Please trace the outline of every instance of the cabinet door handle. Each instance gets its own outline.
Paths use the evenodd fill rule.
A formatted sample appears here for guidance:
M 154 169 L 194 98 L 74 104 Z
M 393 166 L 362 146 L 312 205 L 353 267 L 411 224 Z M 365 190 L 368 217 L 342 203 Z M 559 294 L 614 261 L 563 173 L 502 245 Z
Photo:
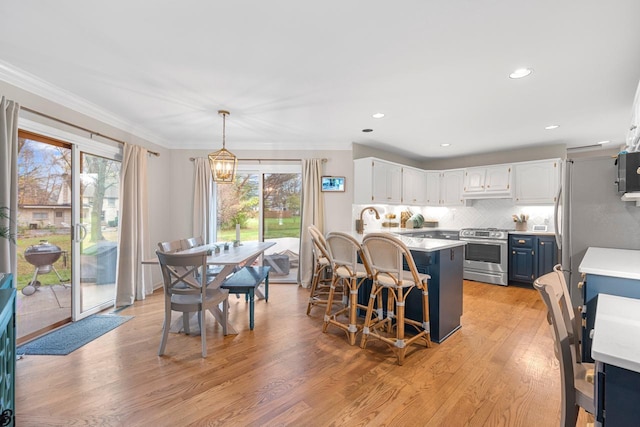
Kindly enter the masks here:
M 517 253 L 514 251 L 511 253 L 515 255 Z
M 586 318 L 582 318 L 584 319 L 581 319 L 581 323 L 583 328 L 586 328 Z
M 540 245 L 543 246 L 546 244 L 544 242 L 540 242 Z
M 585 282 L 581 281 L 579 283 L 578 281 L 577 287 L 578 285 L 578 289 L 582 289 L 584 285 L 584 283 Z
M 524 244 L 525 242 L 526 241 L 521 239 L 519 240 L 518 241 L 519 244 Z

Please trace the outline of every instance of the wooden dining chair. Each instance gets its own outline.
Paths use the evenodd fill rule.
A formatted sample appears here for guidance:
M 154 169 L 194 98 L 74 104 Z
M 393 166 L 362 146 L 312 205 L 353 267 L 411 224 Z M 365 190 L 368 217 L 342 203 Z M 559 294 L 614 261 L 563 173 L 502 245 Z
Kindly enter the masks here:
M 362 249 L 358 241 L 351 235 L 341 232 L 330 232 L 326 239 L 332 265 L 333 277 L 328 298 L 323 327 L 323 332 L 326 332 L 329 325 L 337 326 L 346 332 L 351 345 L 355 344 L 357 333 L 362 330 L 362 324 L 358 324 L 358 309 L 365 311 L 367 306 L 358 304 L 358 291 L 364 280 L 371 278 L 371 273 L 365 258 L 361 255 Z M 333 303 L 337 286 L 340 282 L 349 292 L 347 306 L 333 312 Z M 342 315 L 346 316 L 346 322 L 339 320 Z
M 165 297 L 165 314 L 162 338 L 159 349 L 158 355 L 164 354 L 171 324 L 172 311 L 178 311 L 183 313 L 183 323 L 186 333 L 188 326 L 190 313 L 198 312 L 202 349 L 202 357 L 207 357 L 206 336 L 206 309 L 212 310 L 222 303 L 223 307 L 223 314 L 221 322 L 223 333 L 227 335 L 228 313 L 228 290 L 218 288 L 214 289 L 207 287 L 206 275 L 195 275 L 199 269 L 206 270 L 207 264 L 207 252 L 192 254 L 165 253 L 160 251 L 156 251 L 159 261 L 163 277 L 163 285 Z
M 575 427 L 580 406 L 592 416 L 595 412 L 594 391 L 594 383 L 588 380 L 588 373 L 593 371 L 593 363 L 578 363 L 574 347 L 569 336 L 569 332 L 573 327 L 571 323 L 565 320 L 566 316 L 563 312 L 565 309 L 564 294 L 558 291 L 559 282 L 557 271 L 552 271 L 535 280 L 533 286 L 539 293 L 547 309 L 547 319 L 551 326 L 552 335 L 554 342 L 554 353 L 559 362 L 560 368 L 562 393 L 561 398 L 562 403 L 561 410 L 561 426 L 568 427 Z
M 567 326 L 567 330 L 570 342 L 573 347 L 577 362 L 582 363 L 581 340 L 581 327 L 580 322 L 581 314 L 578 313 L 578 308 L 573 306 L 569 291 L 561 265 L 558 264 L 553 267 L 553 272 L 555 276 L 550 274 L 546 277 L 542 278 L 542 283 L 549 284 L 553 287 L 556 298 L 559 302 L 564 321 Z
M 201 235 L 197 237 L 193 237 L 181 240 L 181 244 L 182 250 L 190 249 L 196 247 L 204 245 L 204 241 Z
M 403 364 L 408 347 L 415 343 L 423 343 L 427 348 L 432 346 L 430 334 L 428 290 L 429 275 L 418 273 L 412 255 L 404 243 L 396 237 L 386 233 L 369 233 L 363 238 L 362 247 L 364 255 L 372 272 L 373 282 L 366 313 L 361 342 L 361 347 L 365 349 L 369 338 L 376 338 L 389 345 L 394 351 L 399 365 Z M 405 317 L 405 304 L 407 295 L 415 288 L 422 294 L 422 322 Z M 374 309 L 375 301 L 380 301 L 380 297 L 384 290 L 387 295 L 386 316 L 383 312 L 382 304 L 378 302 L 376 313 Z M 405 325 L 415 328 L 415 334 L 409 339 L 405 338 Z M 405 272 L 403 264 L 407 265 L 409 270 Z
M 160 242 L 158 243 L 158 247 L 161 252 L 168 253 L 174 253 L 183 250 L 182 244 L 182 240 L 174 240 L 172 241 L 166 241 Z

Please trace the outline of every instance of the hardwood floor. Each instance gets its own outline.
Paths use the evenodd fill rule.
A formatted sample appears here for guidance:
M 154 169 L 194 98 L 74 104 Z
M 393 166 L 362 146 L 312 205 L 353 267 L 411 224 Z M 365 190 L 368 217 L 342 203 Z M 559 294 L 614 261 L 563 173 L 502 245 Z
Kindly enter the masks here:
M 159 292 L 120 313 L 135 318 L 67 356 L 28 356 L 17 362 L 16 389 L 16 426 L 68 426 L 72 425 L 135 426 L 235 425 L 242 426 L 364 426 L 558 426 L 560 414 L 560 375 L 542 302 L 534 289 L 504 287 L 465 281 L 462 328 L 441 344 L 429 349 L 417 347 L 410 350 L 403 366 L 398 366 L 390 348 L 372 339 L 365 350 L 349 345 L 343 331 L 330 327 L 326 334 L 321 333 L 322 309 L 313 308 L 310 316 L 305 315 L 308 290 L 292 285 L 271 285 L 269 302 L 257 301 L 255 331 L 249 331 L 246 301 L 231 296 L 231 320 L 240 334 L 226 337 L 212 320 L 207 324 L 209 357 L 201 359 L 199 336 L 170 334 L 165 357 L 157 357 L 163 318 L 163 295 Z M 581 410 L 578 426 L 586 425 L 586 414 Z

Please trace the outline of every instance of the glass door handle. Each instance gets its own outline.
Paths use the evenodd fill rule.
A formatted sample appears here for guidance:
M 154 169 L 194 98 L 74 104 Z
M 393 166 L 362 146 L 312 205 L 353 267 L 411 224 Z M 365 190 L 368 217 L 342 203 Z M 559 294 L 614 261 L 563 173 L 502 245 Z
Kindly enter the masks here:
M 82 224 L 76 224 L 76 241 L 78 242 L 82 242 L 85 238 L 87 234 L 87 230 L 85 226 Z

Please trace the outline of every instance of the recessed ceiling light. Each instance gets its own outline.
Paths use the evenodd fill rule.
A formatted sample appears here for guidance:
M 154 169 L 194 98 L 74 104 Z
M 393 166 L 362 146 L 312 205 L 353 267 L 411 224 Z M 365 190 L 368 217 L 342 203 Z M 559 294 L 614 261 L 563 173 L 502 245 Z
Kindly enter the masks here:
M 612 142 L 609 140 L 606 140 L 598 142 L 598 144 L 602 145 Z
M 517 79 L 525 77 L 531 74 L 533 70 L 529 68 L 522 68 L 516 70 L 512 72 L 509 76 L 511 79 Z
M 377 119 L 380 118 L 382 118 L 386 115 L 383 113 L 376 113 L 372 115 L 372 117 Z
M 550 125 L 545 127 L 546 130 L 551 130 L 556 129 L 560 126 L 558 125 Z
M 363 129 L 362 132 L 371 132 L 374 130 L 372 129 Z
M 442 147 L 448 147 L 452 144 L 447 143 L 443 143 L 439 145 Z

